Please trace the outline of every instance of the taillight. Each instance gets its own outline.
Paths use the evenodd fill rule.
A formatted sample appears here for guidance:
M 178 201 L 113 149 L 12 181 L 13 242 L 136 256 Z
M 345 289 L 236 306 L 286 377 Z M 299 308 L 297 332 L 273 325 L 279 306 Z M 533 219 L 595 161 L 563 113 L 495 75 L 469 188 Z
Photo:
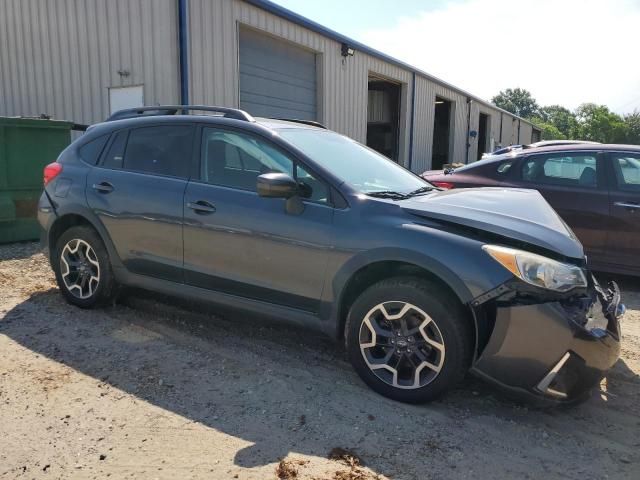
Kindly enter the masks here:
M 63 169 L 62 164 L 54 162 L 47 165 L 44 169 L 43 178 L 43 182 L 45 186 L 61 173 Z
M 450 182 L 438 181 L 430 181 L 432 184 L 440 188 L 447 189 L 452 189 L 456 186 L 454 184 Z

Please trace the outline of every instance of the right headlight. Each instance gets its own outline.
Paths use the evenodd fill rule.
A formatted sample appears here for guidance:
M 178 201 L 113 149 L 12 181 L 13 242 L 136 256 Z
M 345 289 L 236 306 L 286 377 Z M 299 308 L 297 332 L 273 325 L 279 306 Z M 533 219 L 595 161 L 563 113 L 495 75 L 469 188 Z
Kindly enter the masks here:
M 564 292 L 576 287 L 587 287 L 587 280 L 583 269 L 574 265 L 564 263 L 526 251 L 495 245 L 485 245 L 481 248 L 494 259 L 517 277 L 526 282 L 533 285 L 555 291 Z

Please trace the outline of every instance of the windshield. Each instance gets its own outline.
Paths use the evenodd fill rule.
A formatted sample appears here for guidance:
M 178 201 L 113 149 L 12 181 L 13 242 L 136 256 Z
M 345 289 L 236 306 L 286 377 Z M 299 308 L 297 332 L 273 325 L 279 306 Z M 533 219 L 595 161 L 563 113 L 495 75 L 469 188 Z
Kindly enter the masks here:
M 325 167 L 338 177 L 363 193 L 384 192 L 390 191 L 405 194 L 430 186 L 430 184 L 385 157 L 366 147 L 348 138 L 333 132 L 304 129 L 284 129 L 279 131 L 280 135 L 312 159 Z

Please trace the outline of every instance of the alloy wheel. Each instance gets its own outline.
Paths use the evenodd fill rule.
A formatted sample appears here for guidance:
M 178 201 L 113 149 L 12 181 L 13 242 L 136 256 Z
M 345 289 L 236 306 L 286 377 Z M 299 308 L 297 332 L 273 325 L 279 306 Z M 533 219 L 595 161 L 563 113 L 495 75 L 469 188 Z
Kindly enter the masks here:
M 97 255 L 91 246 L 85 241 L 81 239 L 72 239 L 63 247 L 60 257 L 61 274 L 64 284 L 69 292 L 75 297 L 81 299 L 86 299 L 91 297 L 95 292 L 98 287 L 100 279 L 100 267 Z
M 391 301 L 378 304 L 367 313 L 360 326 L 359 339 L 361 353 L 367 365 L 379 379 L 396 388 L 413 389 L 423 387 L 433 381 L 441 371 L 445 356 L 445 347 L 442 334 L 434 320 L 421 309 L 407 302 Z

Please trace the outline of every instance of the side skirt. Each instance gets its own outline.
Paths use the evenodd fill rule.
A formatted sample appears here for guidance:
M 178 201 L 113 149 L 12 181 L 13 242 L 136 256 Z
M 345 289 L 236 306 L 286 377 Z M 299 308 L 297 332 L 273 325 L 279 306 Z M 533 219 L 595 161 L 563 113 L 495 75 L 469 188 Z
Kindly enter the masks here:
M 255 300 L 239 296 L 206 289 L 189 285 L 132 273 L 122 268 L 115 268 L 114 273 L 118 282 L 125 286 L 139 288 L 170 296 L 191 299 L 205 302 L 227 308 L 236 309 L 284 323 L 296 325 L 332 336 L 335 329 L 329 322 L 323 321 L 317 316 L 308 312 L 290 307 L 282 306 L 263 301 Z

